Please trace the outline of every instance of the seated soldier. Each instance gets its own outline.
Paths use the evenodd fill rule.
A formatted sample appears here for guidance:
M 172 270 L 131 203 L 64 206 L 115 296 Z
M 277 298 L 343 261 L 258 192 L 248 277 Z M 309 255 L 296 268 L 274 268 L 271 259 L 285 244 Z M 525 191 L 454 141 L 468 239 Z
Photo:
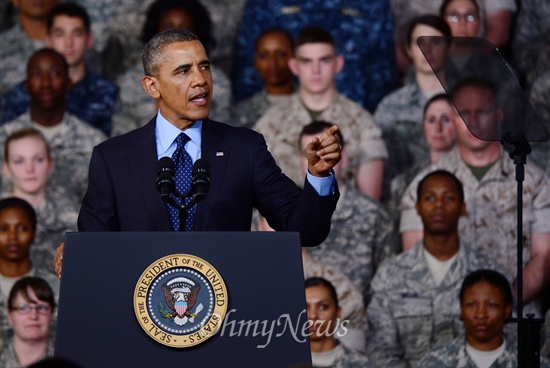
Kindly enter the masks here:
M 34 240 L 36 228 L 36 215 L 31 205 L 22 199 L 16 198 L 7 198 L 0 200 L 0 332 L 0 347 L 12 338 L 13 330 L 8 323 L 7 314 L 7 303 L 10 291 L 15 283 L 20 279 L 26 276 L 36 276 L 45 279 L 54 292 L 55 300 L 57 300 L 59 293 L 59 279 L 49 271 L 34 267 L 30 258 L 30 251 Z
M 367 335 L 367 354 L 379 367 L 417 367 L 419 359 L 432 348 L 455 338 L 462 332 L 458 305 L 454 302 L 463 278 L 472 271 L 483 268 L 494 268 L 493 264 L 488 258 L 473 250 L 459 239 L 458 222 L 466 210 L 462 185 L 456 177 L 447 171 L 440 170 L 427 175 L 418 185 L 418 198 L 416 209 L 424 225 L 423 241 L 418 242 L 413 248 L 387 260 L 378 270 L 372 282 L 373 298 L 367 309 L 367 320 L 369 328 Z
M 365 368 L 374 367 L 368 358 L 360 352 L 349 349 L 338 341 L 338 324 L 344 322 L 340 320 L 341 313 L 341 309 L 339 305 L 337 295 L 333 285 L 323 278 L 315 277 L 305 279 L 305 289 L 311 352 L 313 366 L 318 367 L 338 367 L 347 368 L 360 367 Z
M 67 198 L 79 205 L 87 187 L 88 167 L 93 147 L 106 139 L 106 135 L 78 118 L 66 110 L 65 95 L 71 85 L 67 61 L 62 55 L 51 49 L 43 48 L 32 55 L 27 64 L 27 78 L 25 82 L 25 87 L 31 98 L 30 110 L 17 118 L 0 126 L 0 146 L 4 145 L 8 136 L 19 129 L 32 127 L 39 130 L 46 138 L 52 150 L 52 155 L 57 164 L 56 169 L 47 185 L 65 191 Z M 3 180 L 2 184 L 5 189 L 7 185 Z
M 53 291 L 46 281 L 38 277 L 25 277 L 16 282 L 10 292 L 7 307 L 7 315 L 8 321 L 14 332 L 13 338 L 8 341 L 7 346 L 0 351 L 0 366 L 5 368 L 12 367 L 27 367 L 46 358 L 53 357 L 54 351 L 54 339 L 50 332 L 54 318 L 55 303 Z

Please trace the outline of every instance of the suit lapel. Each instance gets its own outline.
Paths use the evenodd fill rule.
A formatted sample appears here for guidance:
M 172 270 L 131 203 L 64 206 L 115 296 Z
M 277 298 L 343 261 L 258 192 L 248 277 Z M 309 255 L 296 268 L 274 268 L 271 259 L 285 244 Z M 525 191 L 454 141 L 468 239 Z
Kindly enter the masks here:
M 231 152 L 231 146 L 227 144 L 223 141 L 228 129 L 225 125 L 205 119 L 203 122 L 202 133 L 201 154 L 201 158 L 206 159 L 210 164 L 211 169 L 210 178 L 210 190 L 205 196 L 204 200 L 198 204 L 195 222 L 195 231 L 207 231 L 210 223 L 211 216 L 209 215 L 211 211 L 215 210 L 215 204 L 223 184 L 223 178 L 224 178 Z
M 142 134 L 135 136 L 132 142 L 134 148 L 129 151 L 127 159 L 133 176 L 133 179 L 137 186 L 141 198 L 136 200 L 142 200 L 156 230 L 161 231 L 172 231 L 166 206 L 160 198 L 160 194 L 156 189 L 157 167 L 157 162 L 156 139 L 155 135 L 156 117 L 143 127 Z

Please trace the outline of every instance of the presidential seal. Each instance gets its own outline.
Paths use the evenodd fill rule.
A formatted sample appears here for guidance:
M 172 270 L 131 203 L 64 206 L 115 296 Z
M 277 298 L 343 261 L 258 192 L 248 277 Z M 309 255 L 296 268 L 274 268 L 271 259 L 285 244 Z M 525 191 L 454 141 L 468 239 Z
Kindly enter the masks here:
M 134 295 L 134 309 L 137 320 L 146 333 L 157 342 L 171 347 L 182 348 L 193 346 L 202 343 L 215 334 L 221 326 L 227 310 L 228 298 L 226 286 L 218 271 L 210 264 L 201 258 L 186 254 L 174 254 L 162 258 L 154 262 L 143 272 L 136 285 Z

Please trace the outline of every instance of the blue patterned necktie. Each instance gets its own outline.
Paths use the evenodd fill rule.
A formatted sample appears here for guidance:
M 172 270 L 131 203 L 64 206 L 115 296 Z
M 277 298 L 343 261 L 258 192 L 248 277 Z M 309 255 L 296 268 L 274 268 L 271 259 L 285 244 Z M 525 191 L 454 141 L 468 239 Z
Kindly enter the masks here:
M 175 165 L 175 179 L 177 191 L 183 194 L 189 190 L 191 185 L 193 162 L 188 152 L 184 148 L 185 144 L 191 139 L 184 133 L 180 133 L 176 139 L 177 147 L 172 157 Z M 171 223 L 174 231 L 178 231 L 180 226 L 179 211 L 178 209 L 168 205 Z M 193 230 L 193 226 L 196 209 L 196 205 L 187 210 L 187 218 L 185 222 L 185 231 L 189 232 Z M 176 203 L 181 204 L 181 198 L 176 198 Z M 192 198 L 186 198 L 186 203 L 188 203 Z

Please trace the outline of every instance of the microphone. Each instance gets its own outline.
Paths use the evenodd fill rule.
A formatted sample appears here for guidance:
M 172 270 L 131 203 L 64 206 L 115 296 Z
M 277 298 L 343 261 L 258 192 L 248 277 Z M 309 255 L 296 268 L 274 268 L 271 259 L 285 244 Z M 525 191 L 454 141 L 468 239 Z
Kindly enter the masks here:
M 192 174 L 191 191 L 193 193 L 193 197 L 191 202 L 197 203 L 203 199 L 205 195 L 210 189 L 210 166 L 209 162 L 202 158 L 197 160 L 193 166 Z
M 171 198 L 170 194 L 174 192 L 175 188 L 174 172 L 175 174 L 174 164 L 173 160 L 169 157 L 163 157 L 158 161 L 157 170 L 157 175 L 156 186 L 157 190 L 161 193 L 161 197 L 165 202 Z

